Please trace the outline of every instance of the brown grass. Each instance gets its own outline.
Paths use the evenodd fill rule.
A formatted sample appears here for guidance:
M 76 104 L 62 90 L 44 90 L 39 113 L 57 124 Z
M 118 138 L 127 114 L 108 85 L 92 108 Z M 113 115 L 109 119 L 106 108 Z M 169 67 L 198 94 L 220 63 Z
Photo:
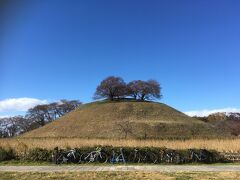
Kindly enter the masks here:
M 15 149 L 16 151 L 20 152 L 37 147 L 43 148 L 52 149 L 57 146 L 63 148 L 69 147 L 73 148 L 78 147 L 87 147 L 113 145 L 111 146 L 122 147 L 163 147 L 177 149 L 201 148 L 216 150 L 220 152 L 240 152 L 240 139 L 212 139 L 208 140 L 204 139 L 180 140 L 126 140 L 120 139 L 122 140 L 104 139 L 92 139 L 70 138 L 18 138 L 20 139 L 14 138 L 7 139 L 0 139 L 0 146 L 6 148 L 11 147 Z
M 97 138 L 101 138 L 116 139 L 125 137 L 125 132 L 119 128 L 119 123 L 123 126 L 127 126 L 129 121 L 131 128 L 131 132 L 128 133 L 128 138 L 135 139 L 141 139 L 146 137 L 149 139 L 163 139 L 181 138 L 188 139 L 193 137 L 196 138 L 210 138 L 225 137 L 229 135 L 226 133 L 220 132 L 210 125 L 197 119 L 188 116 L 162 103 L 138 102 L 95 102 L 93 103 L 85 104 L 77 109 L 54 121 L 42 127 L 26 133 L 21 136 L 30 138 L 43 137 L 63 137 L 86 138 L 92 139 Z
M 240 172 L 188 172 L 166 173 L 160 173 L 154 172 L 150 173 L 144 172 L 65 172 L 51 173 L 29 172 L 0 172 L 0 179 L 24 180 L 29 179 L 33 180 L 44 179 L 58 179 L 67 180 L 71 179 L 75 180 L 80 179 L 87 179 L 85 180 L 92 179 L 102 180 L 107 179 L 129 180 L 136 179 L 156 179 L 160 180 L 177 179 L 225 179 L 223 180 L 232 179 L 239 179 L 240 173 Z

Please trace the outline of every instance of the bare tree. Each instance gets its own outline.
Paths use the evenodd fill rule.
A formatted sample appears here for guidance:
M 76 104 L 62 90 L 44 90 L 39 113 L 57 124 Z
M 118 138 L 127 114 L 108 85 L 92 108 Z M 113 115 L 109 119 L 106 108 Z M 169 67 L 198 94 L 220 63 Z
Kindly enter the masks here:
M 116 98 L 120 98 L 125 97 L 127 93 L 126 90 L 126 84 L 122 78 L 121 77 L 117 77 L 111 76 L 103 80 L 97 88 L 94 97 L 94 99 L 99 99 L 106 98 L 112 101 L 113 100 Z
M 38 105 L 28 110 L 26 116 L 27 119 L 32 120 L 32 122 L 39 124 L 41 126 L 43 126 L 47 123 L 57 119 L 58 118 L 75 109 L 82 104 L 81 103 L 81 102 L 77 100 L 69 100 L 71 101 L 65 100 L 60 100 L 59 102 L 49 103 L 51 104 Z
M 240 122 L 238 121 L 232 121 L 228 123 L 228 128 L 229 128 L 232 135 L 236 136 L 240 136 Z
M 117 130 L 122 134 L 124 134 L 124 137 L 126 140 L 129 134 L 133 134 L 133 129 L 131 123 L 128 121 L 124 121 L 122 122 L 116 123 Z
M 60 111 L 59 115 L 60 114 L 62 115 L 67 113 L 75 109 L 82 104 L 81 103 L 81 102 L 77 100 L 70 100 L 70 101 L 63 99 L 64 100 L 59 100 L 61 101 L 57 103 L 57 105 L 56 110 L 57 108 L 59 113 Z
M 147 82 L 149 89 L 149 94 L 147 96 L 148 99 L 160 99 L 162 97 L 161 92 L 161 87 L 159 83 L 155 80 L 148 80 Z
M 17 135 L 20 134 L 25 131 L 25 124 L 24 124 L 26 119 L 22 116 L 16 116 L 12 117 L 8 117 L 2 118 L 0 120 L 0 136 L 3 137 L 12 137 Z
M 130 82 L 127 84 L 127 87 L 128 95 L 131 96 L 136 100 L 138 98 L 140 91 L 140 84 L 144 82 L 140 80 L 135 80 Z
M 34 107 L 29 109 L 26 116 L 27 118 L 32 120 L 33 121 L 37 123 L 41 126 L 44 126 L 49 118 L 48 107 L 47 105 L 38 105 Z
M 9 122 L 8 124 L 7 118 L 1 118 L 0 121 L 0 133 L 1 137 L 8 137 L 9 135 L 8 130 Z
M 127 85 L 128 93 L 128 95 L 132 96 L 134 99 L 138 99 L 143 101 L 146 100 L 157 99 L 161 98 L 161 89 L 160 85 L 157 81 L 153 80 L 144 81 L 140 80 L 136 80 L 131 82 Z

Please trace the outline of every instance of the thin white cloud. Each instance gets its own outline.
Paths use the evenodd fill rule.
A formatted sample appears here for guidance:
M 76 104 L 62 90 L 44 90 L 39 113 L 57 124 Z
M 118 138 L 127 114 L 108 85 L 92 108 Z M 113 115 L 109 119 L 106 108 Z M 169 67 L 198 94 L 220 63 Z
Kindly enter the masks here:
M 214 113 L 221 112 L 227 112 L 225 113 L 232 112 L 236 112 L 240 113 L 240 109 L 238 108 L 224 108 L 220 109 L 214 109 L 210 110 L 204 109 L 206 110 L 199 110 L 191 111 L 183 112 L 186 114 L 190 116 L 197 116 L 202 117 L 207 116 Z
M 11 117 L 7 115 L 2 115 L 4 116 L 0 115 L 0 119 L 2 118 Z
M 27 111 L 28 109 L 40 104 L 46 104 L 47 102 L 47 100 L 42 100 L 33 98 L 29 98 L 23 97 L 25 98 L 17 98 L 5 99 L 0 101 L 0 112 L 6 112 L 23 111 Z

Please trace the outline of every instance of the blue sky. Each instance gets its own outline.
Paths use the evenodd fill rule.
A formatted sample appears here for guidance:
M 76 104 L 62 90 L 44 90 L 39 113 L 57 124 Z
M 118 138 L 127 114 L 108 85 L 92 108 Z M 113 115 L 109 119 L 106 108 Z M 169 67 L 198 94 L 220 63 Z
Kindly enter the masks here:
M 55 101 L 61 99 L 78 99 L 84 102 L 90 102 L 96 87 L 101 80 L 107 76 L 114 75 L 123 77 L 126 82 L 137 79 L 157 79 L 161 84 L 163 97 L 161 101 L 182 111 L 203 110 L 210 110 L 230 108 L 240 109 L 240 80 L 240 25 L 239 21 L 240 13 L 240 1 L 236 0 L 149 0 L 100 0 L 79 1 L 73 0 L 48 0 L 22 1 L 12 0 L 0 8 L 0 115 L 21 113 L 24 109 L 14 108 L 17 104 L 25 99 L 24 103 L 32 102 L 32 99 L 37 99 L 39 103 Z M 6 106 L 13 106 L 11 109 Z

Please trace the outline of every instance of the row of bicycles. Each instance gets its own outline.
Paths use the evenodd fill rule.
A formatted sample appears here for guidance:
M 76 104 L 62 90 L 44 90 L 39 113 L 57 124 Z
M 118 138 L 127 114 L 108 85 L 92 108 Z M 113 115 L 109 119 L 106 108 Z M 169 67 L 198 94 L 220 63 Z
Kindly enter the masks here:
M 86 152 L 81 152 L 76 149 L 66 150 L 55 148 L 53 155 L 52 156 L 54 164 L 73 163 L 147 163 L 151 164 L 162 163 L 173 163 L 178 164 L 192 162 L 202 162 L 209 163 L 214 162 L 214 155 L 210 152 L 204 149 L 196 151 L 196 150 L 189 149 L 187 154 L 183 155 L 174 150 L 162 150 L 158 152 L 154 152 L 149 150 L 140 150 L 136 148 L 129 152 L 129 151 L 124 152 L 124 148 L 119 148 L 119 150 L 113 149 L 109 152 L 104 151 L 101 147 L 97 147 L 94 151 Z

